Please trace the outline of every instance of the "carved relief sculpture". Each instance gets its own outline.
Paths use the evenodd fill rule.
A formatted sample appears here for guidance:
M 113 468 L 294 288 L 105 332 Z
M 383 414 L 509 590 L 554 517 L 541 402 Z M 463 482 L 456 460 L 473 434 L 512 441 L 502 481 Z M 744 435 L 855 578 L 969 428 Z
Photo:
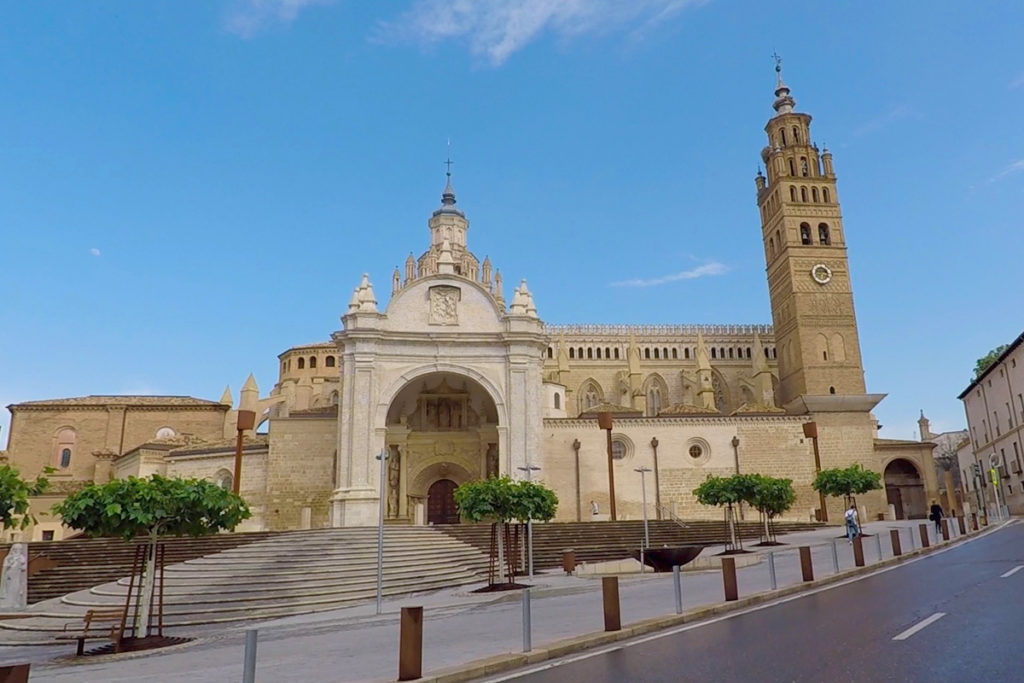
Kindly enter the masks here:
M 461 297 L 461 289 L 451 286 L 436 286 L 429 289 L 429 323 L 436 325 L 458 325 L 458 303 Z

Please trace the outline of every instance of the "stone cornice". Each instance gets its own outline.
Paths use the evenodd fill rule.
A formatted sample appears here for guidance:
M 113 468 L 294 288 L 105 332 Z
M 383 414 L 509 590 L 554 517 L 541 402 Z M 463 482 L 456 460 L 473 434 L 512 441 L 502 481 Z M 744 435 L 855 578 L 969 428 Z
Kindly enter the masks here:
M 740 324 L 706 325 L 679 324 L 651 325 L 577 324 L 544 324 L 544 330 L 547 335 L 556 338 L 561 335 L 574 336 L 596 335 L 629 337 L 630 335 L 665 336 L 677 337 L 682 336 L 696 336 L 699 332 L 704 335 L 748 336 L 756 333 L 760 335 L 772 335 L 772 326 L 765 324 Z
M 650 427 L 688 425 L 726 424 L 766 422 L 773 423 L 801 424 L 807 421 L 807 417 L 784 414 L 774 415 L 757 414 L 755 415 L 737 415 L 733 416 L 713 415 L 703 416 L 699 415 L 687 416 L 652 417 L 639 417 L 635 418 L 619 417 L 614 418 L 614 424 L 618 426 L 643 427 Z M 597 430 L 597 420 L 593 418 L 544 418 L 543 422 L 545 427 L 558 428 L 588 428 Z

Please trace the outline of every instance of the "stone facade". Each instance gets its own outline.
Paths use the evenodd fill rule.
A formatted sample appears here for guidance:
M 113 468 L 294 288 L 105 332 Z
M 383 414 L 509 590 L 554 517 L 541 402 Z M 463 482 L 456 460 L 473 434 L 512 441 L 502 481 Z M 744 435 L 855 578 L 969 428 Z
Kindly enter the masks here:
M 611 412 L 616 505 L 619 518 L 641 518 L 645 494 L 649 515 L 718 518 L 722 511 L 697 505 L 692 491 L 709 475 L 756 472 L 793 479 L 798 501 L 786 517 L 840 519 L 842 501 L 824 501 L 810 488 L 817 469 L 858 463 L 885 474 L 886 489 L 858 499 L 868 515 L 917 516 L 921 501 L 937 494 L 930 443 L 880 440 L 871 411 L 885 395 L 865 392 L 846 245 L 831 154 L 812 144 L 809 115 L 800 113 L 780 74 L 763 157 L 768 172 L 755 177 L 773 325 L 545 325 L 524 279 L 506 295 L 501 271 L 469 250 L 469 221 L 457 204 L 449 175 L 438 207 L 428 219 L 429 246 L 392 273 L 389 301 L 381 305 L 368 275 L 363 276 L 330 339 L 292 347 L 278 356 L 279 381 L 263 398 L 251 375 L 241 389 L 237 409 L 228 391 L 218 403 L 197 401 L 157 408 L 157 396 L 132 399 L 149 404 L 126 411 L 124 396 L 88 405 L 88 420 L 71 423 L 51 401 L 49 418 L 33 417 L 32 403 L 15 405 L 9 458 L 30 474 L 62 455 L 65 423 L 76 428 L 76 448 L 98 456 L 72 456 L 71 479 L 82 482 L 158 472 L 208 478 L 230 486 L 237 410 L 254 410 L 262 434 L 245 436 L 241 489 L 254 513 L 247 527 L 273 529 L 375 524 L 381 502 L 390 524 L 457 521 L 450 493 L 460 483 L 498 474 L 541 479 L 560 496 L 557 520 L 605 519 L 610 511 L 606 434 L 597 427 L 596 413 Z M 157 433 L 165 421 L 175 432 Z

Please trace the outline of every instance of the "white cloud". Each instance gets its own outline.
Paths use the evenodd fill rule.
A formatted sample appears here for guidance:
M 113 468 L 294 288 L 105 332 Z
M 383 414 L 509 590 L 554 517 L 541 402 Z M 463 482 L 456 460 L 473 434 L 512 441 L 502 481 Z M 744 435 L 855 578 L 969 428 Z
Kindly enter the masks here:
M 89 249 L 89 253 L 94 256 L 98 257 L 101 256 L 101 252 L 99 248 L 94 247 Z
M 1003 178 L 1008 175 L 1024 171 L 1024 159 L 1019 159 L 1007 165 L 1007 166 L 989 179 L 989 182 L 995 182 Z
M 500 65 L 514 53 L 545 32 L 567 38 L 589 33 L 603 33 L 625 28 L 641 31 L 670 18 L 688 7 L 704 4 L 708 0 L 415 0 L 414 6 L 395 21 L 381 24 L 383 38 L 428 44 L 454 39 L 466 41 L 474 55 L 483 57 L 493 65 Z
M 678 272 L 650 279 L 635 279 L 613 282 L 609 285 L 615 287 L 647 287 L 660 285 L 678 281 L 695 279 L 703 277 L 725 274 L 729 269 L 724 265 L 717 262 L 710 262 L 690 270 Z
M 245 38 L 251 38 L 275 24 L 293 22 L 301 11 L 309 6 L 326 4 L 332 0 L 233 0 L 225 18 L 225 28 L 230 32 Z

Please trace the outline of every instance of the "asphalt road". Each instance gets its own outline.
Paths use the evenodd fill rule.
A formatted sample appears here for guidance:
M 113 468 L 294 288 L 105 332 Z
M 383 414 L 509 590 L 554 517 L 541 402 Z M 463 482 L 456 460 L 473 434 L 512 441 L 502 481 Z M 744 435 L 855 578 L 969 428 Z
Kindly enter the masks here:
M 610 649 L 568 657 L 491 680 L 516 680 L 530 683 L 580 681 L 588 683 L 638 681 L 928 681 L 1024 681 L 1024 568 L 1003 577 L 1024 564 L 1024 523 L 1018 522 L 987 536 L 879 574 L 735 616 L 671 630 L 666 635 L 648 636 Z

